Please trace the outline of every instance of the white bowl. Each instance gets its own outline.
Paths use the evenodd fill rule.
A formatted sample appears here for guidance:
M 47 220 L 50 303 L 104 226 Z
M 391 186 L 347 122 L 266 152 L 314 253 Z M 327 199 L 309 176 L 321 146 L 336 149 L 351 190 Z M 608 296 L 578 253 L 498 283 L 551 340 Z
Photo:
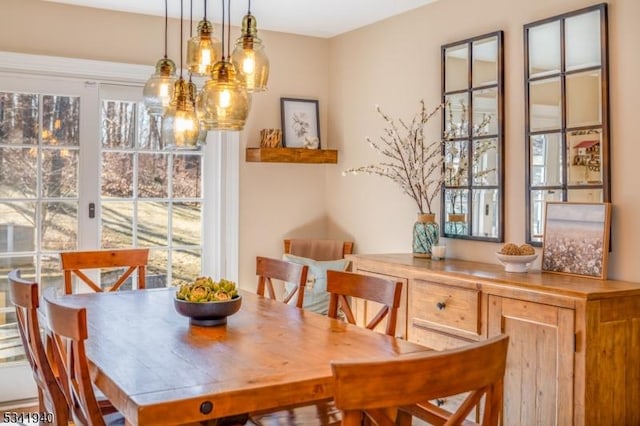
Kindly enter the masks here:
M 505 272 L 511 272 L 526 273 L 533 262 L 538 256 L 538 254 L 526 255 L 507 255 L 497 252 L 496 255 L 498 259 L 505 267 Z

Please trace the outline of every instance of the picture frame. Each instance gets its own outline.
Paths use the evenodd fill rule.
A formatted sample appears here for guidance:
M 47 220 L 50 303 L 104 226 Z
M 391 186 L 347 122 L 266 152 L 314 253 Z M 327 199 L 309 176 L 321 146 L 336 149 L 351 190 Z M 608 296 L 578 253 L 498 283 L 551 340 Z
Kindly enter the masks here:
M 606 279 L 609 247 L 610 231 L 611 203 L 605 203 L 546 202 L 546 208 L 542 258 L 542 271 L 601 279 Z
M 290 148 L 299 148 L 320 149 L 320 133 L 319 110 L 319 100 L 288 98 L 280 98 L 281 110 L 282 138 L 283 147 Z

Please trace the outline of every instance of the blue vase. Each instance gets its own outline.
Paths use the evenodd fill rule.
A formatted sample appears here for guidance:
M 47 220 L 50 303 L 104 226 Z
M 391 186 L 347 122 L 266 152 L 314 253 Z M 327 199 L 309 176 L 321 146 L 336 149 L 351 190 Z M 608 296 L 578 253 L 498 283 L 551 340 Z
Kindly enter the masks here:
M 432 245 L 438 245 L 439 237 L 439 226 L 435 221 L 435 214 L 419 214 L 417 220 L 414 224 L 413 231 L 413 257 L 430 258 L 431 256 Z

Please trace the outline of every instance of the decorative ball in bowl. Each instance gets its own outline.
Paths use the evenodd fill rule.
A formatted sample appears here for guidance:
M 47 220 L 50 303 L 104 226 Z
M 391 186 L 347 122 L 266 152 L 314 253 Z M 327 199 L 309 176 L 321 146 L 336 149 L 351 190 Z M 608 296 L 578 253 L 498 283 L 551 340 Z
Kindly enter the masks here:
M 495 252 L 498 259 L 505 267 L 505 272 L 511 272 L 524 273 L 528 272 L 530 265 L 535 261 L 538 256 L 532 246 L 528 244 L 518 245 L 512 243 L 508 243 L 503 246 L 500 252 Z
M 198 277 L 194 282 L 181 285 L 176 292 L 176 297 L 174 301 L 175 308 L 178 313 L 190 318 L 190 324 L 200 326 L 215 326 L 227 324 L 227 317 L 235 313 L 240 309 L 242 299 L 238 292 L 234 282 L 223 279 L 217 282 L 208 277 Z

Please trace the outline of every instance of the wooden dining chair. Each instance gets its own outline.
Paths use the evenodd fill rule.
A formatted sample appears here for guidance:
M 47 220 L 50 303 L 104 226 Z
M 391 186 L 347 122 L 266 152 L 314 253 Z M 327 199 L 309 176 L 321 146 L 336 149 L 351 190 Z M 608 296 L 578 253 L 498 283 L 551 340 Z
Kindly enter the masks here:
M 334 386 L 335 404 L 343 413 L 343 426 L 359 426 L 368 420 L 379 425 L 410 426 L 413 416 L 434 425 L 472 425 L 497 426 L 502 411 L 503 380 L 505 372 L 508 338 L 507 334 L 455 349 L 411 356 L 401 359 L 378 361 L 337 361 L 332 363 Z M 460 394 L 469 391 L 465 399 L 455 412 L 449 412 L 429 402 L 434 399 Z M 466 418 L 476 406 L 480 408 L 481 420 L 478 424 Z
M 367 324 L 367 328 L 373 329 L 387 316 L 386 334 L 394 336 L 398 309 L 399 308 L 402 283 L 382 278 L 332 270 L 327 270 L 327 290 L 331 296 L 328 317 L 339 318 L 339 307 L 341 307 L 348 322 L 355 324 L 355 318 L 348 301 L 348 297 L 356 297 L 380 303 L 384 305 L 374 319 Z M 340 414 L 332 402 L 322 402 L 313 405 L 300 407 L 252 416 L 251 421 L 256 424 L 262 426 L 313 424 L 323 426 L 340 424 Z
M 15 308 L 19 333 L 24 349 L 25 355 L 32 371 L 34 379 L 37 385 L 39 408 L 39 413 L 52 413 L 54 417 L 54 423 L 60 425 L 67 425 L 69 416 L 66 400 L 59 383 L 48 359 L 41 335 L 38 317 L 39 298 L 38 283 L 22 279 L 18 270 L 12 270 L 8 275 L 10 299 Z
M 373 330 L 387 317 L 385 333 L 394 337 L 395 333 L 402 288 L 402 283 L 390 279 L 347 272 L 328 270 L 327 275 L 327 290 L 330 294 L 328 317 L 337 318 L 342 314 L 347 321 L 352 324 L 357 324 L 351 305 L 351 299 L 356 298 L 378 303 L 382 306 L 376 315 L 366 324 L 366 328 Z
M 320 261 L 343 259 L 348 254 L 352 254 L 353 248 L 353 242 L 348 241 L 325 239 L 284 239 L 284 253 L 308 258 Z
M 86 308 L 76 308 L 60 304 L 53 291 L 46 291 L 44 295 L 46 317 L 51 336 L 49 340 L 52 366 L 58 372 L 62 391 L 68 406 L 71 419 L 75 424 L 91 426 L 107 426 L 124 425 L 124 418 L 112 409 L 105 409 L 96 397 L 91 378 L 85 348 L 85 342 L 88 337 Z
M 90 288 L 94 291 L 99 292 L 104 291 L 102 287 L 97 284 L 82 271 L 93 269 L 112 268 L 127 268 L 108 289 L 108 291 L 117 291 L 136 270 L 138 271 L 137 276 L 137 289 L 144 289 L 146 286 L 146 266 L 148 262 L 149 249 L 145 248 L 136 248 L 134 249 L 123 249 L 88 251 L 84 251 L 64 252 L 60 253 L 62 268 L 64 275 L 65 293 L 69 294 L 73 293 L 73 276 L 75 275 Z
M 269 298 L 287 303 L 296 295 L 296 306 L 302 309 L 304 300 L 304 286 L 306 285 L 308 270 L 308 266 L 282 260 L 257 256 L 256 261 L 256 273 L 258 280 L 257 294 L 264 297 L 266 288 Z M 274 287 L 272 280 L 279 280 L 295 286 L 283 297 L 279 298 Z

